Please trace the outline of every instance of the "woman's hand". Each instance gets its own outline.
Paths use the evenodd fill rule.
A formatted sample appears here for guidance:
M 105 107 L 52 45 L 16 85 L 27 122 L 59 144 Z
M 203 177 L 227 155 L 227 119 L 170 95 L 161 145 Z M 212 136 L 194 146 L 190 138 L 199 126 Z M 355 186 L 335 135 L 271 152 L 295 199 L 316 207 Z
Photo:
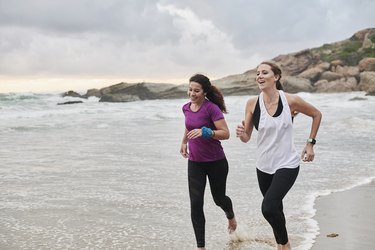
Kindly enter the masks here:
M 187 144 L 181 144 L 180 150 L 180 154 L 185 158 L 187 158 L 189 156 L 187 146 Z
M 202 136 L 202 129 L 198 128 L 200 129 L 194 129 L 188 132 L 187 134 L 187 138 L 190 139 L 194 139 Z
M 307 162 L 312 162 L 314 159 L 314 154 L 313 145 L 309 143 L 307 143 L 304 148 L 302 152 L 301 157 L 302 161 Z
M 236 132 L 236 136 L 239 137 L 243 136 L 245 132 L 245 124 L 243 120 L 242 123 L 237 125 Z

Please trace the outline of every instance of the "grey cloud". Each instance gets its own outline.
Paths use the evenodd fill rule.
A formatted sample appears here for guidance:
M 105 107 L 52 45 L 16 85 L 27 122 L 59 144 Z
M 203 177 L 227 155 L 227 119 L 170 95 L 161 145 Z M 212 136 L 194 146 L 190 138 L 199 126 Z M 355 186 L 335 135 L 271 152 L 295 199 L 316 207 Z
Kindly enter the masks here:
M 40 0 L 34 1 L 28 0 L 24 1 L 20 0 L 14 0 L 12 1 L 0 0 L 0 27 L 22 27 L 32 29 L 38 32 L 49 32 L 50 34 L 71 35 L 75 35 L 85 33 L 110 33 L 107 35 L 117 36 L 126 39 L 146 40 L 157 43 L 166 42 L 170 42 L 178 38 L 179 32 L 175 30 L 171 29 L 172 20 L 170 16 L 161 14 L 157 9 L 157 2 L 153 1 L 137 0 L 120 1 L 116 0 L 103 1 L 99 0 L 94 1 L 90 0 L 79 1 L 71 0 L 58 1 Z
M 206 1 L 178 1 L 178 6 L 191 8 L 196 12 L 199 17 L 209 19 L 213 21 L 215 25 L 233 38 L 233 44 L 240 50 L 247 54 L 254 53 L 254 50 L 268 50 L 276 55 L 314 46 L 319 46 L 325 42 L 332 42 L 350 37 L 356 31 L 366 28 L 375 26 L 375 18 L 373 18 L 373 10 L 375 10 L 375 1 L 371 0 L 351 0 L 345 1 L 341 0 L 299 1 L 294 0 L 276 1 L 255 1 L 235 0 L 231 1 L 221 0 L 218 1 L 212 0 Z
M 209 0 L 202 1 L 174 0 L 55 0 L 0 0 L 0 75 L 34 75 L 109 76 L 142 78 L 183 77 L 197 71 L 203 71 L 222 76 L 242 72 L 256 65 L 259 60 L 269 59 L 278 55 L 292 52 L 347 38 L 360 29 L 375 26 L 375 20 L 372 13 L 375 8 L 375 0 L 321 0 L 317 1 L 287 0 L 283 1 Z

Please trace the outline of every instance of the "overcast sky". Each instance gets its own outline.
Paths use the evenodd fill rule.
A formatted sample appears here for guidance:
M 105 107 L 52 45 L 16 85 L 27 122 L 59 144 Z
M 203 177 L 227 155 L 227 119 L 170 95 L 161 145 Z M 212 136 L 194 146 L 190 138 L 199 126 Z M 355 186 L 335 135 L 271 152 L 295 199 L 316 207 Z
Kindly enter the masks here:
M 281 54 L 285 54 L 349 38 L 357 31 L 375 26 L 375 0 L 271 0 L 265 1 L 237 0 L 48 0 L 0 0 L 0 92 L 20 91 L 83 90 L 93 87 L 105 87 L 122 81 L 133 82 L 143 81 L 185 83 L 190 76 L 197 72 L 206 73 L 212 80 L 232 74 L 237 74 L 253 68 L 262 60 L 271 59 Z

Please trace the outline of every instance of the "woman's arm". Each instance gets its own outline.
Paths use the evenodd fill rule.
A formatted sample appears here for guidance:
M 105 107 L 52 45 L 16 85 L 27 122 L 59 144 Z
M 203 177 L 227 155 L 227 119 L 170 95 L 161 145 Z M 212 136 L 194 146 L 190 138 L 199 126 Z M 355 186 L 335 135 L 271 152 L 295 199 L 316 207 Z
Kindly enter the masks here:
M 182 140 L 182 142 L 180 148 L 180 154 L 185 158 L 189 157 L 188 156 L 187 141 L 188 143 L 187 132 L 188 132 L 186 128 L 185 127 L 184 134 Z
M 296 95 L 286 94 L 291 111 L 292 114 L 298 112 L 298 113 L 302 113 L 312 118 L 311 128 L 310 130 L 310 134 L 308 138 L 316 139 L 317 135 L 320 125 L 322 117 L 322 115 L 320 111 L 319 110 L 309 103 L 305 101 L 300 97 Z M 306 143 L 306 144 L 302 152 L 301 157 L 303 161 L 313 161 L 314 157 L 314 153 L 313 148 L 314 144 L 310 143 Z
M 217 140 L 224 140 L 229 139 L 230 134 L 229 131 L 227 124 L 224 118 L 214 122 L 214 124 L 216 128 L 215 130 L 212 130 L 212 138 L 216 139 Z M 187 139 L 194 139 L 202 136 L 202 128 L 198 128 L 190 131 L 186 134 Z
M 213 138 L 217 140 L 225 140 L 229 139 L 230 135 L 230 133 L 226 122 L 225 119 L 221 119 L 214 122 L 214 124 L 216 129 L 214 130 L 213 131 Z
M 258 98 L 253 98 L 249 99 L 246 105 L 245 114 L 245 118 L 243 122 L 237 126 L 236 130 L 236 134 L 239 139 L 243 142 L 247 142 L 250 140 L 253 129 L 253 114 L 257 99 Z

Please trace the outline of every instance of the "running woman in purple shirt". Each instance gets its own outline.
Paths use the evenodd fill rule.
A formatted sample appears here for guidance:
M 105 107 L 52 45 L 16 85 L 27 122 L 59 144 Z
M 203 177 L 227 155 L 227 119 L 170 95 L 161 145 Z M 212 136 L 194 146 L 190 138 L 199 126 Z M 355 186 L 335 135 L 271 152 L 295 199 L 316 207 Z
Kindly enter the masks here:
M 216 205 L 222 208 L 228 220 L 228 230 L 230 234 L 236 229 L 237 225 L 233 210 L 231 199 L 226 194 L 226 183 L 228 172 L 228 163 L 223 150 L 220 140 L 224 140 L 229 139 L 229 130 L 223 114 L 226 113 L 226 109 L 222 93 L 214 86 L 206 76 L 200 74 L 196 74 L 190 78 L 189 82 L 188 95 L 191 101 L 182 106 L 182 110 L 185 116 L 185 129 L 180 150 L 181 155 L 185 158 L 188 158 L 188 180 L 191 209 L 191 217 L 198 249 L 205 249 L 205 218 L 203 209 L 206 180 L 208 178 L 213 199 Z

